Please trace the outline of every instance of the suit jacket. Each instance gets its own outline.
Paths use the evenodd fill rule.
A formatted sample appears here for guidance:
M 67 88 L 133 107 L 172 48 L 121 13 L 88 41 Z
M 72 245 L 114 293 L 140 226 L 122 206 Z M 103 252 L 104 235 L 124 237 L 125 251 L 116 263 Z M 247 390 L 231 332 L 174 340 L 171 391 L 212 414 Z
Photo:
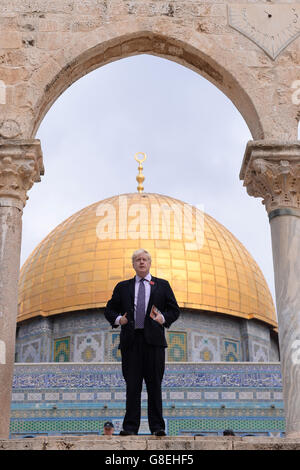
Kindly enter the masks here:
M 172 323 L 179 317 L 180 311 L 176 300 L 174 294 L 168 281 L 161 279 L 152 276 L 151 283 L 151 289 L 149 301 L 145 317 L 144 328 L 144 335 L 148 344 L 167 347 L 167 343 L 165 337 L 165 328 L 169 328 Z M 117 284 L 113 292 L 112 297 L 108 302 L 104 313 L 106 318 L 114 329 L 116 328 L 115 321 L 118 316 L 127 312 L 128 323 L 121 326 L 120 341 L 120 346 L 121 350 L 129 347 L 134 339 L 134 305 L 135 283 L 135 278 L 123 281 Z M 161 312 L 164 315 L 165 323 L 161 325 L 150 317 L 152 305 L 155 305 Z

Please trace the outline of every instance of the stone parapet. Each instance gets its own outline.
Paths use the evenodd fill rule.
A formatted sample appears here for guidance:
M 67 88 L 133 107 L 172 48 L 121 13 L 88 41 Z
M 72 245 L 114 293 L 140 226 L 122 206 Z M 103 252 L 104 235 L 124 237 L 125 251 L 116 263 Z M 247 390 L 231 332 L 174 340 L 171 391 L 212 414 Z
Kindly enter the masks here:
M 151 454 L 147 452 L 182 450 L 188 451 L 208 450 L 300 450 L 300 439 L 287 438 L 245 437 L 225 436 L 200 437 L 196 436 L 177 437 L 131 436 L 127 437 L 113 436 L 97 436 L 79 437 L 72 436 L 59 438 L 54 437 L 8 440 L 0 440 L 0 450 L 95 450 L 112 451 L 115 459 L 122 457 L 122 451 L 145 451 L 145 458 Z

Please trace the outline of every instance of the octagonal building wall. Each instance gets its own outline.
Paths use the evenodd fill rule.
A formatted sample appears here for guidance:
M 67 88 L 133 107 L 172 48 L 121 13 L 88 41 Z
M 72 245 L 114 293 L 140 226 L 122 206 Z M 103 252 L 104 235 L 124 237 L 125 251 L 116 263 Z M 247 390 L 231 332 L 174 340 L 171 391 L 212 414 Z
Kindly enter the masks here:
M 256 320 L 247 320 L 211 312 L 202 312 L 183 309 L 181 317 L 166 333 L 168 345 L 166 352 L 166 361 L 171 362 L 240 362 L 248 361 L 257 362 L 275 362 L 279 360 L 279 353 L 277 336 L 268 325 Z M 45 318 L 35 318 L 19 323 L 17 331 L 16 350 L 16 362 L 23 363 L 56 362 L 120 362 L 119 341 L 119 329 L 112 329 L 104 318 L 103 309 L 96 309 L 68 313 Z

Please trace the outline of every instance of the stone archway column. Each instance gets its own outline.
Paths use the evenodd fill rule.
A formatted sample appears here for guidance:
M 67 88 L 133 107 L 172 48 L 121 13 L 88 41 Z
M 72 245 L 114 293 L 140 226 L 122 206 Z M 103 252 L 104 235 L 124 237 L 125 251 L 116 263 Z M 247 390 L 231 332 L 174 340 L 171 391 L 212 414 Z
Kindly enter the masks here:
M 16 319 L 17 315 L 17 294 L 20 263 L 20 259 L 22 224 L 22 213 L 27 197 L 27 192 L 32 186 L 34 182 L 40 181 L 40 176 L 43 172 L 42 154 L 39 140 L 0 141 L 0 411 L 0 438 L 9 438 L 9 428 L 13 372 L 14 368 Z
M 290 437 L 300 437 L 300 142 L 271 142 L 263 141 L 250 141 L 247 145 L 240 175 L 243 180 L 249 195 L 262 198 L 269 216 L 271 230 L 278 322 L 282 377 L 283 381 L 283 393 L 286 421 L 286 435 Z

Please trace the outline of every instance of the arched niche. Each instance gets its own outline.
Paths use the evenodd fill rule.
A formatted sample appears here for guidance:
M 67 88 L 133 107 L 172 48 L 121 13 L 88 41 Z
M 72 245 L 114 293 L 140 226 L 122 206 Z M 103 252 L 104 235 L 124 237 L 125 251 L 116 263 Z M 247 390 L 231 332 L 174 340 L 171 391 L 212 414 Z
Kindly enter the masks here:
M 49 73 L 44 73 L 45 79 L 42 87 L 40 86 L 39 95 L 34 107 L 33 118 L 30 125 L 29 136 L 34 138 L 44 116 L 59 96 L 74 82 L 93 70 L 111 62 L 123 58 L 139 54 L 151 54 L 174 61 L 195 71 L 219 88 L 234 104 L 244 118 L 254 139 L 264 139 L 263 125 L 254 103 L 248 93 L 231 71 L 226 68 L 210 56 L 190 44 L 171 37 L 146 31 L 122 36 L 87 47 L 78 55 L 73 51 L 65 51 L 65 56 L 69 58 L 59 70 L 53 71 L 49 64 Z M 80 50 L 79 45 L 74 51 Z

